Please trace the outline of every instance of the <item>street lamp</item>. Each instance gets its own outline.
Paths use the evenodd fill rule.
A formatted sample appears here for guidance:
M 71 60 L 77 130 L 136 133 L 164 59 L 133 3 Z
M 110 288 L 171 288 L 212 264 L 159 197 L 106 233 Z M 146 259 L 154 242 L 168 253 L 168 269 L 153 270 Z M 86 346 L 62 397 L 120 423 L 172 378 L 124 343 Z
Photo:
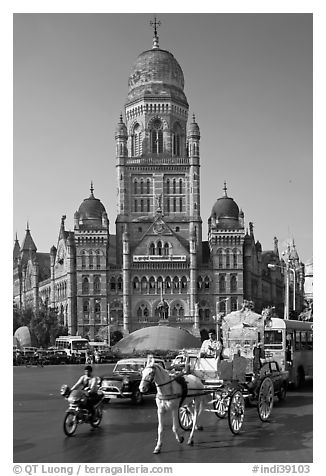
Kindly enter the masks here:
M 108 315 L 107 316 L 107 340 L 108 346 L 109 348 L 111 344 L 110 335 L 110 303 L 108 303 L 107 306 Z
M 284 315 L 284 319 L 289 319 L 289 272 L 290 270 L 293 274 L 293 309 L 295 312 L 296 308 L 296 270 L 290 267 L 289 263 L 285 263 L 285 267 L 279 265 L 273 264 L 268 264 L 268 268 L 270 269 L 274 269 L 278 268 L 283 269 L 285 268 L 286 272 L 285 293 Z

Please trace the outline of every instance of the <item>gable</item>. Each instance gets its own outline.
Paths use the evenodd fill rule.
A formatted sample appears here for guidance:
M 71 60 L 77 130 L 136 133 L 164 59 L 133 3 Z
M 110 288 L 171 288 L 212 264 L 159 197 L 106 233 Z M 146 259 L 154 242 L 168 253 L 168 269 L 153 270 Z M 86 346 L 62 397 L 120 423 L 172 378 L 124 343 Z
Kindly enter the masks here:
M 149 227 L 132 251 L 133 261 L 135 262 L 150 261 L 186 261 L 189 254 L 189 249 L 184 241 L 175 233 L 171 229 L 167 223 L 159 216 Z

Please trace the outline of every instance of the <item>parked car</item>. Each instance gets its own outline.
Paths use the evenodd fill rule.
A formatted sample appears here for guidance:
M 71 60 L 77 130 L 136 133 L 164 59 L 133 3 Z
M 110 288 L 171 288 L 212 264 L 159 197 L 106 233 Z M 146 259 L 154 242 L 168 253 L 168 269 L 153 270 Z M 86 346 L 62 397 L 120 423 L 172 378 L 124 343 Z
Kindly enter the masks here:
M 133 404 L 142 404 L 143 396 L 139 389 L 139 385 L 142 377 L 142 371 L 146 365 L 147 361 L 147 358 L 131 358 L 129 359 L 121 359 L 116 364 L 111 375 L 107 375 L 102 377 L 101 389 L 104 395 L 105 400 L 107 403 L 111 399 L 117 399 L 130 398 Z M 156 394 L 156 387 L 154 382 L 150 387 L 148 394 Z M 165 364 L 163 360 L 155 357 L 155 362 L 160 364 L 165 369 Z

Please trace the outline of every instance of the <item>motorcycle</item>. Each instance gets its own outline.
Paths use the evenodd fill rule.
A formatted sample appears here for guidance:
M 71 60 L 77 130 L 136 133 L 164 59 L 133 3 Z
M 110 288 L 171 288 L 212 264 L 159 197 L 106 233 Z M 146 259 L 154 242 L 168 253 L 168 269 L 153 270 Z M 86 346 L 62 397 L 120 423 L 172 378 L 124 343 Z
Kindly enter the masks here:
M 103 404 L 104 396 L 102 392 L 98 391 L 99 400 L 93 406 L 93 414 L 88 406 L 88 400 L 89 398 L 85 390 L 71 390 L 67 385 L 63 385 L 59 393 L 68 401 L 69 405 L 64 419 L 63 426 L 64 433 L 68 436 L 72 436 L 76 431 L 78 424 L 87 423 L 91 425 L 94 428 L 98 427 L 101 422 L 103 414 Z

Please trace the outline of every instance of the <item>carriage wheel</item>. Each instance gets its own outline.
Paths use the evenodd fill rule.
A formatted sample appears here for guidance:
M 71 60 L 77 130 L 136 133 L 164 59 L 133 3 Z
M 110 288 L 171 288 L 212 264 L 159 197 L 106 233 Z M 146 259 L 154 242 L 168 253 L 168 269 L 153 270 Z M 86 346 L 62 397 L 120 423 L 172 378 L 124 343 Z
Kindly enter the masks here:
M 244 419 L 245 404 L 243 395 L 239 390 L 235 390 L 231 395 L 228 410 L 228 420 L 230 429 L 233 434 L 238 434 L 242 427 Z
M 272 380 L 268 377 L 265 377 L 261 383 L 259 388 L 258 399 L 257 407 L 259 416 L 262 421 L 267 421 L 271 413 L 273 405 L 274 395 L 274 388 Z
M 190 404 L 183 405 L 179 407 L 178 411 L 178 415 L 179 423 L 181 428 L 186 431 L 190 431 L 192 427 L 193 423 L 193 412 L 194 402 L 192 401 L 188 403 Z
M 213 392 L 213 400 L 214 398 L 213 406 L 215 411 L 215 415 L 219 418 L 223 419 L 227 415 L 229 402 L 228 403 L 229 398 L 227 397 L 223 397 L 219 392 L 215 392 L 214 394 Z

